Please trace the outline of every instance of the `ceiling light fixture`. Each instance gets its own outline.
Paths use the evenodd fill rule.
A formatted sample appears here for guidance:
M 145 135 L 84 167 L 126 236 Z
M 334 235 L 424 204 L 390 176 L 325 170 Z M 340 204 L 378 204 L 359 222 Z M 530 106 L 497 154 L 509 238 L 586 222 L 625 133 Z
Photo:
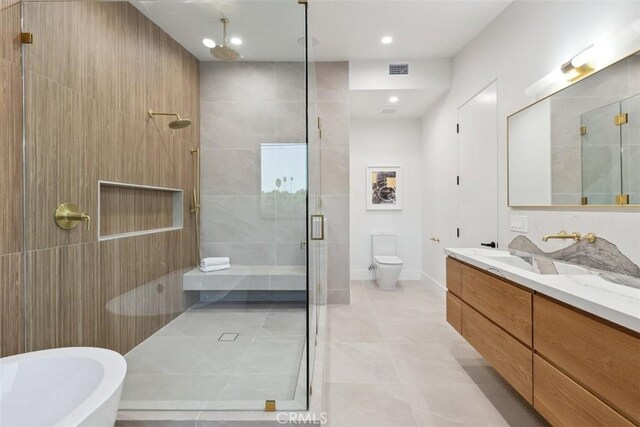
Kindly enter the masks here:
M 242 40 L 241 39 L 237 37 L 234 37 L 230 39 L 230 42 L 234 45 L 240 45 L 242 44 Z
M 392 103 L 397 103 L 399 100 L 400 99 L 396 96 L 392 96 L 389 98 L 389 102 Z
M 202 41 L 203 45 L 207 47 L 208 48 L 212 48 L 216 46 L 216 44 L 214 40 L 208 38 L 204 38 Z
M 393 40 L 394 39 L 390 36 L 384 36 L 383 38 L 382 36 L 381 43 L 384 44 L 391 44 Z

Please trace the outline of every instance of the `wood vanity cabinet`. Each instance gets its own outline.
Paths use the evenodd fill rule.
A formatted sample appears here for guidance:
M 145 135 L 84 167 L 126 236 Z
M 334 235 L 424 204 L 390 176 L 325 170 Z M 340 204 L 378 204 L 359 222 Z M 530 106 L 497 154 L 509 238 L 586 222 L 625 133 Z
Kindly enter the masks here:
M 462 306 L 462 335 L 496 370 L 513 388 L 529 402 L 533 403 L 533 395 L 532 354 L 531 350 L 519 342 L 506 332 L 463 301 Z
M 640 425 L 640 334 L 636 333 L 511 282 L 485 271 L 448 257 L 447 262 L 447 320 L 496 370 L 520 394 L 543 416 L 553 425 L 566 426 L 627 426 Z
M 558 368 L 619 412 L 640 423 L 640 340 L 636 334 L 630 333 L 588 314 L 580 312 L 564 304 L 557 302 L 537 294 L 534 298 L 534 334 L 535 350 L 538 355 L 554 364 Z
M 447 308 L 446 313 L 447 321 L 458 333 L 462 334 L 462 303 L 460 299 L 455 296 L 450 292 L 447 292 Z
M 463 264 L 447 256 L 446 263 L 446 283 L 448 291 L 458 297 L 462 296 L 461 295 L 462 283 L 462 272 L 465 267 Z
M 532 338 L 531 320 L 532 314 L 531 304 L 532 296 L 530 291 L 519 288 L 451 258 L 447 258 L 447 320 L 528 402 L 533 403 L 532 352 L 530 348 Z
M 532 292 L 518 287 L 505 281 L 470 267 L 463 266 L 462 273 L 462 299 L 472 307 L 501 327 L 528 347 L 532 346 Z

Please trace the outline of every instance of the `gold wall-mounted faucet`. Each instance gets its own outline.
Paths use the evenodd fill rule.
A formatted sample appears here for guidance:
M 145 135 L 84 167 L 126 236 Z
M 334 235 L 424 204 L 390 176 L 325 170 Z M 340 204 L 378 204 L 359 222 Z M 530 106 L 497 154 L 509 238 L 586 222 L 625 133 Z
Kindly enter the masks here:
M 570 233 L 570 234 L 565 231 L 560 231 L 559 233 L 546 235 L 542 237 L 542 241 L 546 242 L 550 239 L 572 239 L 576 241 L 580 241 L 582 237 L 580 233 L 576 232 Z

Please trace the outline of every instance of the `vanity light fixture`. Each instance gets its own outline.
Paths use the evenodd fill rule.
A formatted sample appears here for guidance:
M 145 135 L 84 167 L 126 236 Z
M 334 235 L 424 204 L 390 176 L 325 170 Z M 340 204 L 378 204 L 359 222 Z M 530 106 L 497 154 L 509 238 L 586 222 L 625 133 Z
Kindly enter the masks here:
M 216 44 L 214 40 L 208 38 L 204 38 L 202 41 L 203 45 L 207 47 L 208 48 L 212 48 L 216 46 Z
M 237 37 L 232 37 L 230 40 L 230 42 L 234 45 L 241 45 L 243 40 Z
M 575 55 L 568 61 L 525 89 L 525 95 L 541 97 L 565 88 L 568 82 L 574 82 L 597 70 L 604 68 L 626 57 L 631 53 L 640 50 L 640 19 L 636 19 L 616 32 L 598 40 L 588 47 Z
M 384 44 L 391 44 L 393 42 L 393 38 L 390 36 L 384 36 L 383 38 L 382 36 L 381 43 Z
M 576 55 L 569 61 L 563 64 L 560 69 L 570 83 L 590 73 L 595 70 L 594 59 L 594 47 L 593 45 Z
M 392 103 L 397 103 L 399 100 L 400 99 L 396 96 L 392 96 L 389 98 L 389 102 Z

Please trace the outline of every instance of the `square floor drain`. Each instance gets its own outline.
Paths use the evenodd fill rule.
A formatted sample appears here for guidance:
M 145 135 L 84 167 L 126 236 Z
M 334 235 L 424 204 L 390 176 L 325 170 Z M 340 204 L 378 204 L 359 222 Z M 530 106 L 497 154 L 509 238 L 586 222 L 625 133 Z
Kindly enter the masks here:
M 235 341 L 239 334 L 240 333 L 224 333 L 219 337 L 218 341 Z

